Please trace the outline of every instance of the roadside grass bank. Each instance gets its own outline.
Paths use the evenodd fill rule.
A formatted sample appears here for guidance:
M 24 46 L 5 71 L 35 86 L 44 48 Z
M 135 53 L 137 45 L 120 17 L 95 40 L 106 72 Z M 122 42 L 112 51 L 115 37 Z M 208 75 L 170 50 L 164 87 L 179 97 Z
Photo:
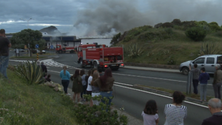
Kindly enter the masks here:
M 139 89 L 147 90 L 151 92 L 157 93 L 165 95 L 172 97 L 172 95 L 174 91 L 174 90 L 167 89 L 163 88 L 150 86 L 142 85 L 136 84 L 138 85 L 135 85 L 133 86 Z M 185 93 L 187 92 L 181 92 L 186 96 L 186 100 L 191 101 L 196 103 L 200 103 L 202 102 L 198 101 L 200 100 L 200 96 L 198 93 L 197 95 L 193 93 L 189 94 Z M 215 98 L 211 96 L 208 96 L 206 97 L 207 101 L 205 102 L 201 103 L 206 105 L 207 105 L 208 99 L 209 101 L 211 98 Z
M 43 85 L 27 85 L 25 80 L 23 80 L 16 75 L 13 71 L 7 69 L 10 81 L 0 78 L 0 124 L 3 125 L 51 125 L 49 124 L 58 125 L 72 125 L 77 124 L 76 120 L 74 116 L 73 109 L 74 107 L 72 101 L 69 96 L 64 96 L 63 94 L 56 92 L 52 89 Z

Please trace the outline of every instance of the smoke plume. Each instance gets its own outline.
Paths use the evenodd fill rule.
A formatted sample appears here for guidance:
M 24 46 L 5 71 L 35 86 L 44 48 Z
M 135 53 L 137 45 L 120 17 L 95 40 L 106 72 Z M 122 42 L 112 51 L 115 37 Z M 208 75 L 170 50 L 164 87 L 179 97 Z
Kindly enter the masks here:
M 216 21 L 219 25 L 222 21 L 222 17 L 221 19 L 220 13 L 222 9 L 220 5 L 221 5 L 222 1 L 216 0 L 157 0 L 95 0 L 87 3 L 86 7 L 78 12 L 77 20 L 74 24 L 73 31 L 77 32 L 82 35 L 88 36 L 99 35 L 108 35 L 106 36 L 112 35 L 118 32 L 123 32 L 132 28 L 145 25 L 150 25 L 152 26 L 158 23 L 163 22 L 170 22 L 174 19 L 179 19 L 182 21 L 192 21 L 190 20 L 202 21 L 203 20 L 209 22 Z

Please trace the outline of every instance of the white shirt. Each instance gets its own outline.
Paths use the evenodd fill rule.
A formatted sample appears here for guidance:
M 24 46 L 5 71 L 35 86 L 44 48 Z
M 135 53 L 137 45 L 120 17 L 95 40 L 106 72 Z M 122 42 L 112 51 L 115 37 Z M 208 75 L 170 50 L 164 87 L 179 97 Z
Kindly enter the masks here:
M 143 118 L 143 121 L 144 125 L 156 125 L 156 120 L 159 118 L 158 114 L 153 115 L 145 114 L 143 110 L 142 113 L 143 114 L 141 114 Z
M 176 106 L 172 104 L 166 104 L 165 107 L 164 112 L 166 116 L 166 120 L 164 125 L 184 125 L 184 119 L 186 118 L 187 114 L 187 107 L 182 105 L 180 106 Z
M 91 80 L 92 82 L 92 76 L 89 76 L 88 81 L 88 85 L 86 90 L 88 91 L 92 91 Z

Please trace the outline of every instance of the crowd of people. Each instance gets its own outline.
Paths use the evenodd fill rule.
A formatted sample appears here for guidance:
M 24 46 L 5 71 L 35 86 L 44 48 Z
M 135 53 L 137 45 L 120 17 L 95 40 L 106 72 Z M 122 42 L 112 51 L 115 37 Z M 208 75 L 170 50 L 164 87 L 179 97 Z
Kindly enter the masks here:
M 191 69 L 191 65 L 189 68 L 192 74 L 193 92 L 194 94 L 198 94 L 198 85 L 200 85 L 199 90 L 200 90 L 199 94 L 200 92 L 200 102 L 206 102 L 206 96 L 208 80 L 210 79 L 210 77 L 206 70 L 204 69 L 206 68 L 202 68 L 199 70 L 196 63 L 195 65 L 194 63 L 194 69 Z M 220 90 L 221 92 L 222 78 L 222 72 L 221 68 L 222 68 L 220 64 L 218 64 L 215 66 L 214 79 L 212 85 L 213 86 L 214 94 L 215 98 L 221 99 L 221 94 Z
M 187 115 L 187 107 L 183 105 L 182 104 L 185 98 L 185 95 L 178 91 L 175 91 L 172 96 L 173 96 L 173 102 L 170 104 L 166 104 L 163 113 L 164 111 L 165 117 L 165 121 L 164 125 L 184 125 L 184 120 L 186 119 Z M 213 98 L 208 101 L 209 112 L 210 111 L 212 115 L 212 116 L 203 120 L 202 125 L 222 125 L 222 111 L 221 113 L 222 105 L 221 100 L 217 98 Z M 142 112 L 143 121 L 144 125 L 158 125 L 159 119 L 158 112 L 158 108 L 157 104 L 155 100 L 148 100 L 143 111 Z
M 85 70 L 75 70 L 75 72 L 71 77 L 70 74 L 67 70 L 67 68 L 68 67 L 64 66 L 62 71 L 60 72 L 60 76 L 62 80 L 62 82 L 61 80 L 64 90 L 65 94 L 70 95 L 67 91 L 69 84 L 70 79 L 73 83 L 72 88 L 72 92 L 74 92 L 73 97 L 73 101 L 76 102 L 88 101 L 90 102 L 90 106 L 97 105 L 99 105 L 100 101 L 96 100 L 89 100 L 85 99 L 83 95 L 86 94 L 91 96 L 94 97 L 101 95 L 102 99 L 101 98 L 101 102 L 106 103 L 104 99 L 103 100 L 104 97 L 108 99 L 108 104 L 106 105 L 110 105 L 112 100 L 112 93 L 113 89 L 112 88 L 114 83 L 114 79 L 112 76 L 112 72 L 110 68 L 106 69 L 104 73 L 105 74 L 103 74 L 101 69 L 90 69 L 87 74 L 85 74 Z

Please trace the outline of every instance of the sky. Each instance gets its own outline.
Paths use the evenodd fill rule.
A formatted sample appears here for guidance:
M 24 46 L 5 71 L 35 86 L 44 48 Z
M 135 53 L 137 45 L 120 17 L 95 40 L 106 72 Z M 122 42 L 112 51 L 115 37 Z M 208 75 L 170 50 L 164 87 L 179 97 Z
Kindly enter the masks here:
M 39 30 L 46 27 L 51 26 L 56 26 L 60 32 L 78 36 L 93 36 L 98 35 L 105 36 L 109 36 L 119 32 L 123 32 L 135 27 L 146 25 L 150 25 L 153 26 L 158 23 L 170 22 L 174 19 L 179 19 L 182 21 L 192 21 L 194 20 L 199 21 L 216 22 L 220 25 L 222 25 L 222 19 L 221 15 L 222 9 L 222 0 L 0 0 L 0 29 L 5 29 L 7 33 L 14 33 L 29 28 L 35 30 Z

